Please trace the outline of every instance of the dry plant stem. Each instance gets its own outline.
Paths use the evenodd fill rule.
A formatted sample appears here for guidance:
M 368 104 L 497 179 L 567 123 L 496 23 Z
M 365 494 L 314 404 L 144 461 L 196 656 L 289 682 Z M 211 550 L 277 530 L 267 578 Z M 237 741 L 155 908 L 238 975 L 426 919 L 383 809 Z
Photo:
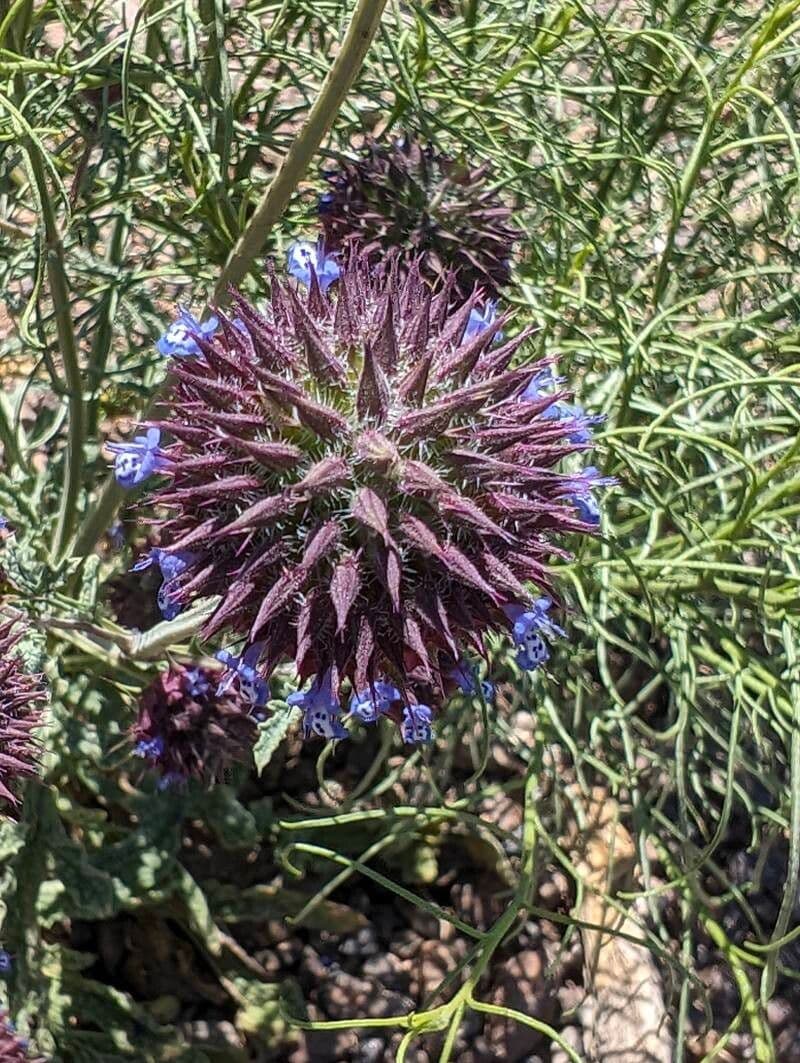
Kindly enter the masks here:
M 278 168 L 263 198 L 237 242 L 216 284 L 212 302 L 219 307 L 228 301 L 228 285 L 239 285 L 263 247 L 273 224 L 279 219 L 292 193 L 301 179 L 334 119 L 361 67 L 367 51 L 378 27 L 386 0 L 359 0 L 340 51 L 331 67 L 305 124 Z
M 225 305 L 228 297 L 228 286 L 240 283 L 262 248 L 273 224 L 277 221 L 329 128 L 360 69 L 370 43 L 379 24 L 386 0 L 359 0 L 340 51 L 332 65 L 306 121 L 273 178 L 260 204 L 236 244 L 216 285 L 213 299 L 214 305 Z M 87 556 L 111 522 L 125 494 L 112 475 L 106 481 L 95 505 L 78 531 L 73 550 L 74 556 Z M 147 410 L 152 410 L 159 397 L 157 392 Z

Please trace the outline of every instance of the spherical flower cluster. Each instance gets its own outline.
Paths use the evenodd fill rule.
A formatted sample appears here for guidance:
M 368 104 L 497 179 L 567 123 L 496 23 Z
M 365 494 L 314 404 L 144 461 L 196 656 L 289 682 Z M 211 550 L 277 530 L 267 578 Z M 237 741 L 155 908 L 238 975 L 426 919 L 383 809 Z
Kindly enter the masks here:
M 512 249 L 524 234 L 511 224 L 511 210 L 490 184 L 488 164 L 472 169 L 408 136 L 384 144 L 369 139 L 360 158 L 342 161 L 337 168 L 324 174 L 330 189 L 321 196 L 319 209 L 327 247 L 336 251 L 355 237 L 375 262 L 398 247 L 411 254 L 424 254 L 420 265 L 425 276 L 438 280 L 454 270 L 456 290 L 462 298 L 467 298 L 477 284 L 489 295 L 495 295 L 509 280 Z
M 137 720 L 132 729 L 134 755 L 142 758 L 160 773 L 163 786 L 183 783 L 193 778 L 207 784 L 222 777 L 223 770 L 233 762 L 247 760 L 256 734 L 256 724 L 250 713 L 250 705 L 222 684 L 222 672 L 217 669 L 173 667 L 158 676 L 140 698 Z
M 36 776 L 39 768 L 39 746 L 33 735 L 42 718 L 40 706 L 46 699 L 40 677 L 27 673 L 15 649 L 22 636 L 21 628 L 14 629 L 14 622 L 0 619 L 0 803 L 15 808 L 18 804 L 18 797 L 13 788 L 23 778 Z
M 310 243 L 301 255 L 293 248 L 288 266 L 300 285 L 271 276 L 269 304 L 261 311 L 235 294 L 236 324 L 221 313 L 214 337 L 193 335 L 201 353 L 172 361 L 166 415 L 149 429 L 158 432 L 165 475 L 148 499 L 164 512 L 157 561 L 164 575 L 164 601 L 174 611 L 205 595 L 220 599 L 201 634 L 243 640 L 245 652 L 220 651 L 227 678 L 252 705 L 265 704 L 268 677 L 279 663 L 293 661 L 303 687 L 289 701 L 303 710 L 305 731 L 333 739 L 346 736 L 341 698 L 348 697 L 351 716 L 367 723 L 389 716 L 407 741 L 427 740 L 436 708 L 455 690 L 490 698 L 492 685 L 480 686 L 474 661 L 486 657 L 485 634 L 504 630 L 516 641 L 520 666 L 533 669 L 547 659 L 547 641 L 562 632 L 547 614 L 554 596 L 547 560 L 563 554 L 558 538 L 595 527 L 580 508 L 598 481 L 564 470 L 562 459 L 585 450 L 583 413 L 552 414 L 551 408 L 569 398 L 568 393 L 529 394 L 542 364 L 513 366 L 531 330 L 498 342 L 508 318 L 482 303 L 480 291 L 455 302 L 452 274 L 437 291 L 423 280 L 418 259 L 403 273 L 395 256 L 378 266 L 354 249 L 338 262 Z

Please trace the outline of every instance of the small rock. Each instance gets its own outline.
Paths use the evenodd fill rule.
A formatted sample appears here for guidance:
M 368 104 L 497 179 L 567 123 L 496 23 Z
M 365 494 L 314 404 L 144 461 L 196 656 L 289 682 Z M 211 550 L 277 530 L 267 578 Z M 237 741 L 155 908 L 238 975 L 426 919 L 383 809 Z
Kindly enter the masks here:
M 365 961 L 362 967 L 363 975 L 372 978 L 387 989 L 394 990 L 405 994 L 409 992 L 412 962 L 408 960 L 402 961 L 393 953 L 383 953 L 370 958 Z
M 371 1037 L 360 1043 L 356 1057 L 355 1056 L 356 1063 L 379 1063 L 383 1056 L 385 1049 L 385 1043 L 380 1037 Z
M 766 1009 L 767 1019 L 774 1032 L 779 1030 L 786 1024 L 793 1014 L 793 1008 L 789 1001 L 783 998 L 777 997 L 769 1001 Z

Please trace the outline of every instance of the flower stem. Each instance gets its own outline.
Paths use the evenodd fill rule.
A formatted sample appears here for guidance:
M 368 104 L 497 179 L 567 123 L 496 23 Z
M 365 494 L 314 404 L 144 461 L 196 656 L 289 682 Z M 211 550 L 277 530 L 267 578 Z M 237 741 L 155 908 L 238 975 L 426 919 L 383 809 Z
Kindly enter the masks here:
M 365 55 L 378 27 L 386 0 L 358 0 L 342 46 L 328 73 L 306 121 L 274 175 L 261 201 L 235 245 L 215 287 L 212 302 L 219 307 L 228 302 L 228 287 L 238 285 L 246 275 L 265 243 L 271 228 L 281 215 L 292 193 L 301 179 L 335 117 L 347 93 L 361 68 Z
M 83 386 L 76 339 L 72 321 L 68 279 L 66 273 L 63 245 L 56 221 L 53 199 L 46 176 L 46 166 L 41 146 L 23 126 L 22 132 L 31 174 L 35 183 L 44 236 L 44 254 L 59 348 L 63 365 L 69 412 L 69 425 L 59 512 L 52 548 L 53 558 L 60 559 L 72 534 L 76 519 L 82 480 L 82 466 L 85 426 L 85 415 L 83 399 Z

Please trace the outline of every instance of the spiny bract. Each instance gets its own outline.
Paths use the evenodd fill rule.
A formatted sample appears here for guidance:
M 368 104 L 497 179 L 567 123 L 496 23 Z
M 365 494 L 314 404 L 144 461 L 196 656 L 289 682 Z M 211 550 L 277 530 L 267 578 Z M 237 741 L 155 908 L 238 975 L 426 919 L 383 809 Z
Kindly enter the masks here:
M 0 802 L 16 807 L 19 799 L 11 788 L 22 778 L 36 776 L 39 768 L 39 746 L 32 733 L 41 722 L 40 704 L 47 699 L 39 677 L 28 673 L 15 650 L 24 632 L 11 620 L 0 618 Z
M 344 260 L 338 280 L 323 294 L 312 267 L 308 290 L 271 275 L 269 302 L 262 313 L 234 293 L 235 326 L 225 315 L 214 338 L 195 335 L 201 354 L 174 360 L 165 418 L 151 424 L 175 442 L 162 444 L 170 479 L 154 490 L 150 499 L 167 514 L 160 528 L 161 551 L 181 557 L 178 573 L 161 588 L 168 599 L 183 607 L 200 596 L 219 595 L 221 600 L 202 631 L 207 639 L 222 632 L 243 637 L 266 676 L 282 661 L 294 661 L 301 681 L 316 677 L 307 695 L 306 729 L 339 738 L 336 719 L 345 680 L 356 694 L 387 682 L 400 693 L 382 709 L 409 736 L 426 733 L 425 719 L 457 685 L 453 676 L 468 650 L 485 656 L 484 636 L 489 631 L 524 632 L 520 650 L 554 630 L 545 617 L 551 600 L 530 594 L 529 583 L 552 594 L 546 568 L 558 534 L 593 530 L 577 513 L 574 496 L 581 477 L 558 470 L 563 457 L 586 448 L 574 439 L 585 417 L 548 418 L 547 411 L 565 392 L 528 399 L 523 394 L 542 363 L 508 368 L 532 329 L 497 345 L 507 314 L 466 335 L 480 292 L 453 308 L 452 275 L 436 294 L 421 277 L 418 260 L 401 279 L 396 257 L 374 269 L 366 255 L 353 252 Z
M 368 140 L 360 159 L 347 159 L 324 175 L 331 188 L 320 198 L 319 210 L 327 247 L 335 251 L 351 239 L 357 239 L 374 260 L 398 247 L 412 254 L 424 253 L 422 272 L 430 279 L 442 278 L 450 269 L 456 272 L 456 291 L 465 299 L 477 283 L 492 297 L 509 281 L 513 246 L 524 234 L 511 224 L 511 210 L 491 184 L 488 165 L 469 167 L 408 136 L 386 143 Z

